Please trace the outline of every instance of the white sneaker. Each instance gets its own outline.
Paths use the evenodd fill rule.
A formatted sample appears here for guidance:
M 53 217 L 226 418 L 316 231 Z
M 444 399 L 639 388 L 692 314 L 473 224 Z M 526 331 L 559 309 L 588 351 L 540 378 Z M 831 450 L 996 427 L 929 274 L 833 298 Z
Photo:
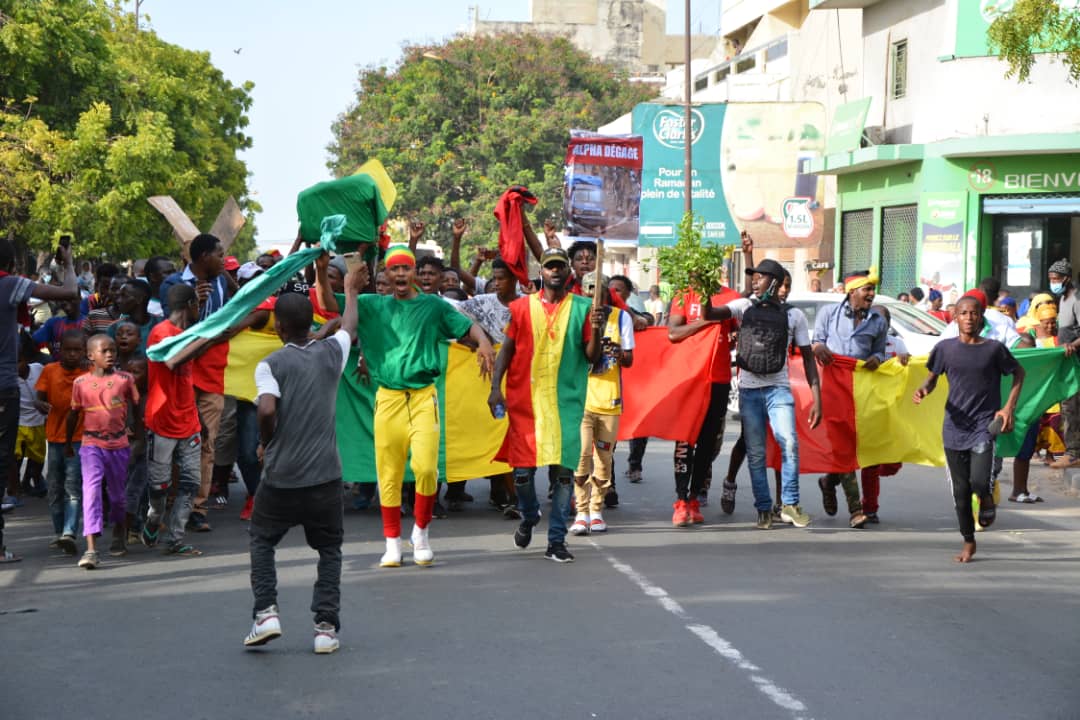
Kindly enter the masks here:
M 415 524 L 411 534 L 411 544 L 413 548 L 413 560 L 416 565 L 425 566 L 433 564 L 434 558 L 434 554 L 431 548 L 429 540 L 428 528 L 419 528 Z
M 257 612 L 251 630 L 244 641 L 244 645 L 248 647 L 261 646 L 282 635 L 277 605 L 272 605 L 262 610 Z
M 379 567 L 400 567 L 402 563 L 402 545 L 400 536 L 392 538 L 386 538 L 386 550 L 380 560 Z
M 584 513 L 578 513 L 569 531 L 571 535 L 580 536 L 587 534 L 589 530 L 589 515 Z
M 327 654 L 335 652 L 340 646 L 334 627 L 328 623 L 324 622 L 315 625 L 314 632 L 314 652 L 317 654 Z
M 607 526 L 601 514 L 591 515 L 590 526 L 590 532 L 606 532 Z

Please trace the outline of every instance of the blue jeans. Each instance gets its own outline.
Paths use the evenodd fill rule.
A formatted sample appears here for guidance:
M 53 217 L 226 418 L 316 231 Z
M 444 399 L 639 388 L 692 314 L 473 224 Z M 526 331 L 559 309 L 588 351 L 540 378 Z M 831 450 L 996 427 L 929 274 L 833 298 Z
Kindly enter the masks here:
M 766 453 L 767 425 L 771 427 L 782 454 L 781 479 L 782 504 L 796 506 L 799 502 L 799 489 L 798 478 L 799 468 L 798 445 L 795 422 L 793 397 L 789 386 L 770 386 L 761 388 L 740 387 L 740 409 L 742 428 L 756 509 L 760 511 L 771 511 L 772 503 L 766 464 Z
M 49 442 L 47 451 L 46 472 L 48 496 L 47 500 L 55 532 L 59 535 L 77 535 L 81 518 L 82 484 L 81 463 L 79 455 L 81 443 L 75 441 L 72 445 L 75 453 L 73 457 L 65 457 L 65 444 Z
M 567 531 L 567 519 L 572 498 L 572 469 L 557 465 L 557 478 L 554 483 L 548 532 L 548 543 L 564 543 Z M 513 472 L 518 502 L 518 509 L 522 512 L 524 522 L 532 526 L 538 525 L 541 513 L 535 486 L 536 467 L 527 468 L 514 468 Z

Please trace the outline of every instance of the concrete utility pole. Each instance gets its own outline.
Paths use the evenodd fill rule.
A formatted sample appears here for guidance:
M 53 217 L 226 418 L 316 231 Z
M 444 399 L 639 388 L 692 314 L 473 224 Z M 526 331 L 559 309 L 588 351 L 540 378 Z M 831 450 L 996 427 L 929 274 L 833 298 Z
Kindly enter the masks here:
M 691 98 L 692 84 L 691 61 L 691 0 L 685 0 L 684 37 L 684 102 L 685 118 L 684 137 L 685 149 L 684 172 L 684 208 L 686 213 L 692 212 L 692 117 Z

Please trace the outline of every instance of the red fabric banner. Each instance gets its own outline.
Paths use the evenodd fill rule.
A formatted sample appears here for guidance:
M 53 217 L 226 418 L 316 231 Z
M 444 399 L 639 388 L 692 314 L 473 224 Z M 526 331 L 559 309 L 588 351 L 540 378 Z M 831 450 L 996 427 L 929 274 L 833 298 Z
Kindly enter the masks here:
M 676 344 L 669 341 L 667 328 L 650 328 L 635 333 L 634 363 L 630 368 L 622 370 L 623 396 L 623 413 L 620 421 L 618 439 L 625 440 L 637 437 L 654 437 L 677 441 L 695 440 L 706 413 L 710 395 L 711 365 L 721 326 L 717 323 Z
M 494 213 L 499 222 L 499 236 L 498 241 L 499 253 L 519 282 L 526 286 L 529 282 L 527 254 L 525 248 L 523 225 L 521 218 L 521 207 L 526 203 L 534 205 L 539 201 L 526 187 L 516 185 L 510 188 L 502 195 L 497 203 Z
M 856 364 L 855 360 L 840 356 L 829 366 L 817 366 L 821 377 L 823 419 L 815 430 L 809 429 L 809 416 L 812 405 L 812 393 L 806 381 L 802 358 L 797 354 L 789 357 L 789 376 L 795 403 L 795 416 L 799 447 L 800 474 L 854 471 L 858 469 L 853 374 Z M 780 452 L 770 432 L 766 463 L 773 468 L 780 469 Z

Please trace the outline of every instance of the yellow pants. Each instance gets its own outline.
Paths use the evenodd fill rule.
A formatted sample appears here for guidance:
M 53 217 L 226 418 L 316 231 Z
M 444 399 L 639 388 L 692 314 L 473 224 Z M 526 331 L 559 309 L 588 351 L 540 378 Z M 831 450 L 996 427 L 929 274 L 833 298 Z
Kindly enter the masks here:
M 374 438 L 375 458 L 381 505 L 385 508 L 398 508 L 401 504 L 401 492 L 407 458 L 411 449 L 410 466 L 415 477 L 417 495 L 433 496 L 437 489 L 440 426 L 437 391 L 433 385 L 418 390 L 395 390 L 380 387 L 377 391 L 374 421 Z

